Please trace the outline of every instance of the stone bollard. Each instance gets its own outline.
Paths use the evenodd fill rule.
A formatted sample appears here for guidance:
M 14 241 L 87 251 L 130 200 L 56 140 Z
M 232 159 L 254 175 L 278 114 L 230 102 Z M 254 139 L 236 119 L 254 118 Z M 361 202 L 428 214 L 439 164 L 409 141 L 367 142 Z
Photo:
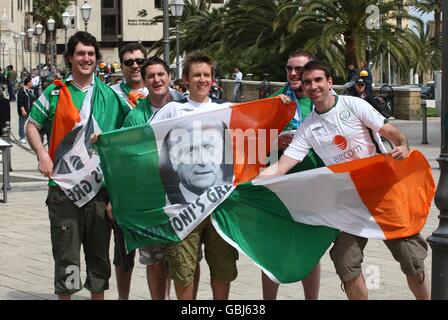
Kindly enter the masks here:
M 4 183 L 3 188 L 4 190 L 6 186 L 6 190 L 11 190 L 9 175 L 10 171 L 12 171 L 11 162 L 11 148 L 7 147 L 9 148 L 5 148 L 3 156 L 3 164 L 4 168 L 3 171 L 4 177 L 3 179 Z M 10 122 L 6 122 L 4 127 L 2 131 L 2 136 L 1 136 L 4 141 L 10 144 L 11 144 L 10 134 L 11 132 Z
M 421 104 L 422 120 L 422 140 L 421 144 L 428 144 L 427 131 L 427 107 L 426 100 L 421 100 Z

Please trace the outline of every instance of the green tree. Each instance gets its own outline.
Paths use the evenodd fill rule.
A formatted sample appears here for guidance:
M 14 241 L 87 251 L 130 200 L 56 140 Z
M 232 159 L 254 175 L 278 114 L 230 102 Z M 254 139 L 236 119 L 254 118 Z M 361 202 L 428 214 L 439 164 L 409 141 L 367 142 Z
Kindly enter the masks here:
M 434 37 L 432 40 L 433 43 L 440 43 L 440 30 L 441 24 L 442 4 L 442 0 L 413 0 L 413 4 L 416 8 L 418 12 L 425 13 L 430 13 L 434 12 L 435 29 L 434 33 Z
M 45 46 L 46 50 L 45 57 L 46 64 L 50 63 L 50 46 L 53 42 L 48 29 L 47 24 L 48 19 L 51 17 L 56 21 L 55 30 L 58 28 L 63 28 L 62 19 L 62 14 L 66 9 L 71 2 L 68 0 L 33 0 L 33 12 L 30 13 L 33 18 L 35 24 L 39 23 L 43 25 L 45 33 Z
M 303 28 L 311 25 L 318 31 L 319 35 L 308 40 L 303 47 L 312 53 L 320 53 L 339 75 L 344 75 L 346 64 L 353 63 L 359 66 L 361 62 L 366 61 L 367 39 L 370 38 L 372 49 L 373 61 L 378 62 L 382 54 L 389 51 L 402 69 L 410 66 L 412 56 L 417 55 L 419 51 L 415 42 L 415 34 L 408 29 L 400 27 L 395 22 L 404 19 L 420 21 L 419 19 L 399 10 L 395 3 L 370 0 L 309 0 L 305 5 L 300 1 L 291 1 L 281 6 L 280 13 L 284 11 L 293 11 L 297 14 L 289 21 L 288 28 L 290 33 L 302 32 Z M 371 17 L 365 10 L 371 5 L 375 5 L 379 8 L 381 20 L 379 24 L 380 29 L 374 29 L 365 22 Z
M 423 80 L 423 75 L 426 74 L 431 73 L 435 70 L 439 70 L 441 67 L 441 56 L 442 54 L 440 46 L 434 45 L 433 40 L 433 36 L 430 31 L 428 27 L 426 27 L 422 24 L 417 24 L 416 30 L 422 51 L 418 58 L 419 59 L 414 60 L 412 66 L 417 74 L 419 75 L 419 78 Z

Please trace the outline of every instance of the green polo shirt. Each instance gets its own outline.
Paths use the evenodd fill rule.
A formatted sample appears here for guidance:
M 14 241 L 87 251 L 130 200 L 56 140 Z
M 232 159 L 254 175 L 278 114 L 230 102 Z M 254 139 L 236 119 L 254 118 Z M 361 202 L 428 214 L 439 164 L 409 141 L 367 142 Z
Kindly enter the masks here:
M 121 128 L 125 118 L 131 109 L 125 101 L 108 86 L 95 77 L 93 81 L 95 81 L 95 86 L 92 99 L 93 116 L 102 132 L 106 132 Z M 49 128 L 50 137 L 57 106 L 58 108 L 59 89 L 54 83 L 47 87 L 39 98 L 32 106 L 29 116 L 29 120 L 35 124 L 40 128 L 44 127 Z M 85 98 L 90 87 L 81 88 L 72 82 L 70 76 L 66 83 L 69 91 L 71 95 L 74 106 L 79 110 L 82 108 Z M 49 183 L 50 187 L 58 185 L 50 179 Z

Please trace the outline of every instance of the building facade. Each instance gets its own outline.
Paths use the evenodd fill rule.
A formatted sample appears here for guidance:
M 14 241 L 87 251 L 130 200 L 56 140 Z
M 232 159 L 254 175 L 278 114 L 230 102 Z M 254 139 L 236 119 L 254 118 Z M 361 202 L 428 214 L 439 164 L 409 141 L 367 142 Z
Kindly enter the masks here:
M 99 42 L 104 61 L 110 63 L 118 61 L 118 49 L 123 45 L 130 42 L 141 42 L 145 47 L 149 47 L 156 41 L 161 39 L 163 35 L 163 27 L 162 22 L 156 22 L 154 18 L 163 16 L 163 0 L 72 0 L 66 10 L 72 17 L 71 22 L 66 34 L 64 29 L 56 29 L 55 36 L 57 59 L 57 64 L 60 68 L 64 66 L 62 55 L 65 48 L 65 34 L 69 37 L 79 30 L 84 30 L 86 25 L 81 15 L 80 7 L 86 2 L 92 7 L 90 17 L 87 23 L 87 30 L 95 36 Z M 5 48 L 0 50 L 0 67 L 11 64 L 18 70 L 34 68 L 40 63 L 45 63 L 45 31 L 40 38 L 40 56 L 38 52 L 38 40 L 36 34 L 30 39 L 26 36 L 23 42 L 23 51 L 22 47 L 22 41 L 14 42 L 14 35 L 25 32 L 36 24 L 29 13 L 33 11 L 33 0 L 0 0 L 0 43 L 5 41 Z M 225 0 L 210 0 L 212 7 L 221 6 L 225 3 Z

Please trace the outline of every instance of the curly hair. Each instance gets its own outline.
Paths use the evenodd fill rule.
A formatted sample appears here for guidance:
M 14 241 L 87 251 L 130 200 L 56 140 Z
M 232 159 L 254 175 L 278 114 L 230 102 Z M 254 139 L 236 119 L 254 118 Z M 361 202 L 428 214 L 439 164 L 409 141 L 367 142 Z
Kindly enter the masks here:
M 83 31 L 79 31 L 69 38 L 66 51 L 64 53 L 64 57 L 67 68 L 71 70 L 72 65 L 69 60 L 74 54 L 76 46 L 80 43 L 85 45 L 94 47 L 95 51 L 96 59 L 97 61 L 101 60 L 101 54 L 99 50 L 99 45 L 95 37 L 89 33 Z

